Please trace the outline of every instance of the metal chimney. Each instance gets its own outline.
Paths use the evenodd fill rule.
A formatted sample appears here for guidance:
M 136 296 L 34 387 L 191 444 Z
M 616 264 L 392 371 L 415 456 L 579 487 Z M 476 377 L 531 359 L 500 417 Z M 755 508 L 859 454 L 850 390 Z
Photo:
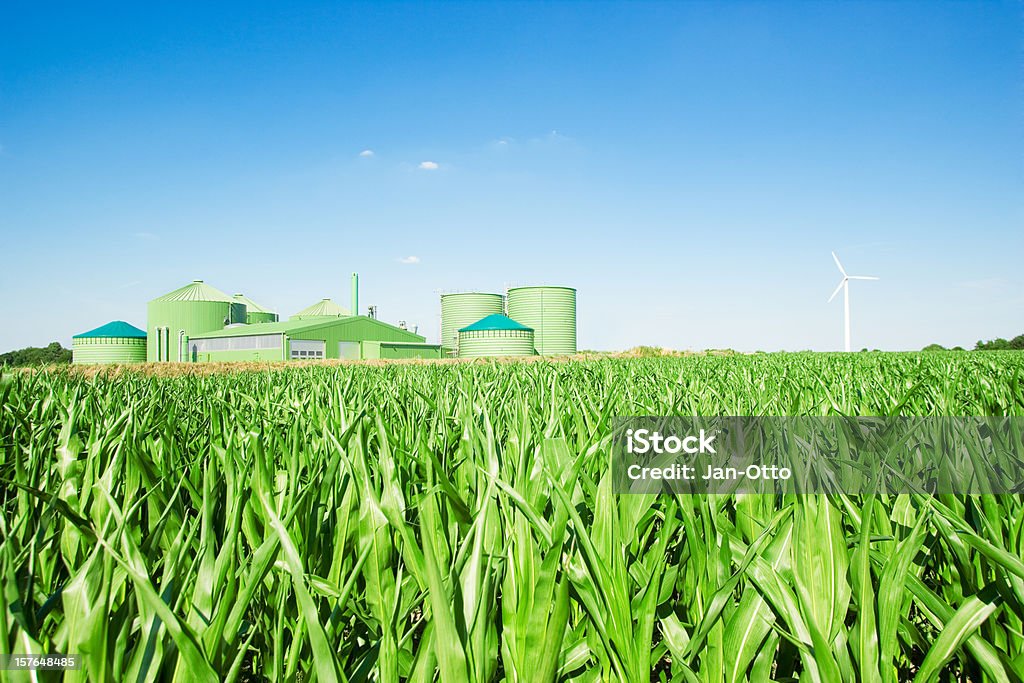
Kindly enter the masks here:
M 356 316 L 359 315 L 359 291 L 358 273 L 352 273 L 351 288 L 351 307 L 352 315 Z

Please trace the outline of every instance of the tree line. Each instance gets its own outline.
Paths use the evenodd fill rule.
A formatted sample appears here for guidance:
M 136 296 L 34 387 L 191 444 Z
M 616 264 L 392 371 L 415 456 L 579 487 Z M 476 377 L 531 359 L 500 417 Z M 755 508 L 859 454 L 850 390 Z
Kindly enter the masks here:
M 72 351 L 63 347 L 56 340 L 45 347 L 29 347 L 0 354 L 0 366 L 20 367 L 53 364 L 70 364 L 72 360 Z

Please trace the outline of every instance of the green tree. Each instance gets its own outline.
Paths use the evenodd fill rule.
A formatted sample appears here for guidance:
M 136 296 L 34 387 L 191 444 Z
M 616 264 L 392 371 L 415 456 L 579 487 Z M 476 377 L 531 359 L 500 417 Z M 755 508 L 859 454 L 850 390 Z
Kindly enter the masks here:
M 1024 350 L 1024 333 L 1009 340 L 1002 338 L 986 341 L 979 340 L 975 346 L 975 350 Z
M 71 350 L 65 348 L 59 343 L 55 341 L 44 347 L 29 347 L 0 354 L 0 366 L 20 367 L 53 364 L 71 364 L 72 356 Z

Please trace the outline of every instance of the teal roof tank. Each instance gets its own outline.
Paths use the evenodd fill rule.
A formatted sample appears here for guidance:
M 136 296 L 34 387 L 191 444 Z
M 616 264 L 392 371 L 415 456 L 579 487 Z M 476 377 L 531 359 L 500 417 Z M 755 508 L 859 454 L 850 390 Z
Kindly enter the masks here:
M 246 323 L 246 306 L 223 292 L 198 279 L 191 283 L 149 302 L 147 309 L 147 358 L 150 362 L 171 361 L 184 361 L 188 360 L 187 339 L 193 335 L 220 329 L 228 325 Z
M 504 314 L 504 298 L 500 294 L 477 292 L 441 294 L 441 332 L 440 343 L 449 356 L 458 347 L 458 335 L 460 329 L 492 314 Z
M 73 336 L 73 339 L 86 338 L 146 338 L 146 332 L 124 321 L 113 321 L 87 332 L 81 333 Z
M 534 329 L 536 349 L 540 355 L 562 355 L 577 353 L 576 300 L 576 289 L 568 287 L 546 286 L 529 286 L 509 289 L 507 295 L 507 313 L 510 318 Z
M 515 330 L 524 330 L 533 332 L 533 329 L 519 323 L 501 314 L 492 314 L 467 326 L 460 329 L 459 332 L 476 331 Z
M 534 331 L 521 325 L 514 327 L 496 327 L 486 326 L 474 329 L 474 324 L 458 331 L 458 357 L 463 358 L 490 357 L 522 357 L 535 355 L 534 338 Z
M 115 321 L 72 337 L 72 364 L 114 364 L 141 363 L 146 361 L 146 332 L 123 321 Z
M 277 322 L 279 318 L 278 314 L 258 304 L 254 301 L 240 293 L 235 293 L 232 298 L 236 302 L 246 305 L 246 324 L 254 324 L 270 322 Z

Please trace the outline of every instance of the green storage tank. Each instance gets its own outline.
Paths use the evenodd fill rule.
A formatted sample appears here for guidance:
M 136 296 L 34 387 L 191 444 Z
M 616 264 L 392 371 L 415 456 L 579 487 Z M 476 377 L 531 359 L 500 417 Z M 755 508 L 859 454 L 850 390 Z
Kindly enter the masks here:
M 111 364 L 144 363 L 147 357 L 146 332 L 124 321 L 114 321 L 95 329 L 73 336 L 72 340 L 73 364 Z
M 441 296 L 441 337 L 440 342 L 447 356 L 454 353 L 458 343 L 458 337 L 460 329 L 490 315 L 504 313 L 504 298 L 499 294 L 475 292 L 445 294 Z
M 222 329 L 227 326 L 246 323 L 246 306 L 232 299 L 229 295 L 199 280 L 195 281 L 149 302 L 147 326 L 147 359 L 151 362 L 188 360 L 187 339 L 193 335 Z
M 509 288 L 507 295 L 507 313 L 510 318 L 534 329 L 537 352 L 542 355 L 556 355 L 573 354 L 577 352 L 576 301 L 576 289 L 567 287 L 543 286 Z
M 325 298 L 320 301 L 298 312 L 290 317 L 290 320 L 299 320 L 311 318 L 330 317 L 344 317 L 351 316 L 351 312 L 343 307 L 334 302 L 329 298 Z
M 500 314 L 493 314 L 458 330 L 458 358 L 486 357 L 535 356 L 534 343 L 535 345 L 534 330 Z
M 278 314 L 273 312 L 240 293 L 236 293 L 232 298 L 236 302 L 246 305 L 246 324 L 254 324 L 279 321 Z

